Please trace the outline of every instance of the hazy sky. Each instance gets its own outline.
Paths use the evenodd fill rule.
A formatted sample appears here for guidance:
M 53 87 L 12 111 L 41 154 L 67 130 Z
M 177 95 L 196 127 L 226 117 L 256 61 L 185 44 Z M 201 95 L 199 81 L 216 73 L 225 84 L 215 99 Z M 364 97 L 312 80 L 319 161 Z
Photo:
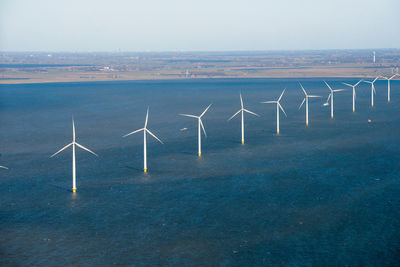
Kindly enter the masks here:
M 229 50 L 273 50 L 367 48 L 400 48 L 400 0 L 248 0 L 200 0 L 196 1 L 184 0 L 60 0 L 0 0 L 0 51 L 115 51 L 119 50 L 124 51 Z

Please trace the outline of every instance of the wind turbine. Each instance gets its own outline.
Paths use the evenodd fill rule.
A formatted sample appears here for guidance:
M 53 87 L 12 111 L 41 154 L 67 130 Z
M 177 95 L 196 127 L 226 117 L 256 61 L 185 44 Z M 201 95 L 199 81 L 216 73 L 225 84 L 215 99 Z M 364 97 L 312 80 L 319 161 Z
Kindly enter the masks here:
M 331 107 L 331 117 L 333 120 L 334 114 L 334 94 L 335 92 L 344 91 L 344 89 L 335 89 L 334 91 L 326 81 L 323 82 L 326 84 L 330 91 L 330 93 L 327 99 L 327 104 L 330 98 L 331 102 L 330 105 Z
M 187 114 L 180 114 L 178 115 L 189 117 L 198 119 L 198 156 L 201 157 L 201 128 L 203 131 L 206 138 L 207 136 L 207 135 L 203 124 L 201 119 L 202 117 L 207 111 L 210 108 L 211 104 L 210 104 L 201 114 L 200 116 L 191 115 Z
M 381 77 L 387 80 L 388 84 L 388 102 L 390 102 L 390 81 L 396 76 L 400 74 L 394 74 L 394 75 L 389 78 L 390 77 Z
M 308 95 L 301 83 L 299 83 L 303 92 L 304 92 L 305 96 L 300 106 L 299 105 L 299 109 L 301 108 L 305 101 L 306 105 L 305 104 L 306 113 L 306 124 L 308 127 L 309 122 L 308 115 L 309 111 L 308 113 L 308 102 L 309 98 L 318 98 L 321 96 L 312 95 Z
M 142 128 L 127 134 L 122 137 L 125 137 L 143 131 L 144 145 L 144 167 L 144 171 L 146 174 L 147 170 L 147 148 L 146 133 L 148 133 L 152 136 L 158 141 L 162 144 L 164 143 L 149 130 L 147 129 L 148 117 L 149 112 L 149 108 L 147 108 L 146 118 L 145 121 L 144 128 Z
M 244 143 L 244 112 L 246 112 L 259 117 L 259 115 L 244 108 L 241 92 L 240 95 L 241 109 L 238 111 L 227 120 L 229 121 L 234 118 L 234 117 L 240 113 L 241 113 L 241 132 L 242 138 L 241 140 L 243 145 Z
M 75 150 L 75 146 L 79 146 L 78 147 L 91 153 L 96 156 L 98 156 L 97 154 L 85 147 L 76 142 L 75 127 L 74 123 L 74 119 L 72 118 L 73 133 L 73 137 L 72 142 L 61 149 L 52 155 L 51 157 L 53 157 L 62 151 L 71 146 L 72 146 L 72 167 L 73 189 L 72 187 L 73 193 L 76 193 L 76 169 Z
M 286 87 L 282 92 L 280 96 L 277 101 L 270 101 L 260 102 L 263 103 L 275 103 L 276 105 L 277 122 L 277 133 L 279 136 L 279 109 L 281 109 L 283 113 L 284 113 L 286 117 L 287 116 L 283 108 L 280 103 L 280 101 L 286 89 Z
M 353 112 L 355 112 L 355 103 L 356 93 L 355 88 L 359 83 L 363 81 L 364 80 L 361 80 L 357 82 L 357 83 L 353 85 L 346 83 L 342 83 L 350 87 L 352 87 L 353 91 Z
M 376 92 L 374 84 L 380 77 L 379 75 L 378 77 L 377 77 L 372 81 L 365 81 L 363 82 L 371 84 L 371 106 L 374 107 L 374 94 L 376 94 Z
M 0 168 L 7 169 L 8 169 L 8 168 L 4 166 L 0 166 Z

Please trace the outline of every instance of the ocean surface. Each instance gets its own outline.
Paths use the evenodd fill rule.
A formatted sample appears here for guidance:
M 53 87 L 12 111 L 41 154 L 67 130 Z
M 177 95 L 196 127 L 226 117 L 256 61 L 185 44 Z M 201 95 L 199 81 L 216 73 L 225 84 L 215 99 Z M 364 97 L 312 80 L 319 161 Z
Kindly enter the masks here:
M 9 170 L 0 169 L 0 266 L 283 266 L 394 266 L 400 264 L 400 81 L 392 81 L 392 101 L 387 103 L 387 81 L 377 81 L 374 109 L 370 105 L 370 85 L 363 83 L 357 89 L 356 112 L 352 113 L 351 89 L 335 95 L 335 118 L 330 119 L 330 106 L 322 106 L 330 92 L 321 79 L 300 79 L 305 89 L 324 98 L 309 100 L 310 124 L 306 128 L 304 107 L 298 108 L 304 96 L 296 79 L 210 79 L 204 80 L 107 82 L 0 85 L 0 165 L 8 166 Z M 72 115 L 76 123 L 77 142 L 97 153 L 98 157 L 77 148 L 77 194 L 72 194 L 72 150 L 68 149 L 55 157 L 49 157 L 72 140 Z M 164 146 L 148 135 L 148 173 L 143 173 L 143 134 L 121 137 L 143 126 L 148 105 L 150 109 L 148 128 L 163 141 Z M 208 137 L 203 139 L 203 157 L 197 157 L 197 121 L 177 115 L 181 113 L 199 114 L 211 103 L 211 107 L 203 120 Z M 240 107 L 239 92 L 243 94 L 245 107 L 261 116 L 245 115 L 245 146 L 240 143 L 240 117 L 227 121 Z M 280 135 L 276 135 L 276 107 L 259 102 L 277 99 L 284 88 L 288 88 L 281 102 L 288 116 L 281 114 Z M 346 88 L 341 82 L 357 82 L 350 79 L 327 79 L 333 89 Z

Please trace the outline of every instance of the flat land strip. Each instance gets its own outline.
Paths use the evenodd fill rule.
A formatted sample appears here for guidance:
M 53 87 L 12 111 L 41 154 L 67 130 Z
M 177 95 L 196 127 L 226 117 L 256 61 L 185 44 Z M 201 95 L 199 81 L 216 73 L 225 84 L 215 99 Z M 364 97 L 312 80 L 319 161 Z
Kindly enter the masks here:
M 135 53 L 126 52 L 104 53 L 54 53 L 4 52 L 0 53 L 0 84 L 46 83 L 57 82 L 112 81 L 137 80 L 148 80 L 208 78 L 300 78 L 337 77 L 375 77 L 379 75 L 389 76 L 398 72 L 400 61 L 400 49 L 384 49 L 376 51 L 376 62 L 373 63 L 372 50 L 334 50 L 312 51 L 268 51 L 246 52 L 195 52 Z

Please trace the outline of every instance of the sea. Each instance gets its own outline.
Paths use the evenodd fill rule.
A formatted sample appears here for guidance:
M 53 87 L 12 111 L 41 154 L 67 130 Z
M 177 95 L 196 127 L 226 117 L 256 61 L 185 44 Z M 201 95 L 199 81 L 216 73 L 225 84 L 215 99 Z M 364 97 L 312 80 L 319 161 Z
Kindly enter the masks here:
M 400 266 L 400 81 L 391 81 L 391 103 L 387 102 L 387 81 L 379 80 L 376 84 L 375 106 L 371 107 L 371 86 L 365 82 L 356 88 L 356 112 L 352 113 L 352 90 L 341 82 L 356 83 L 357 79 L 325 78 L 334 89 L 347 89 L 334 95 L 334 118 L 330 119 L 330 106 L 323 106 L 330 92 L 322 79 L 195 79 L 143 81 L 90 82 L 0 85 L 0 164 L 10 169 L 0 169 L 0 266 Z M 72 194 L 72 152 L 71 147 L 50 159 L 51 155 L 72 141 L 72 117 L 75 121 L 77 142 L 97 153 L 97 157 L 77 147 L 77 194 Z M 147 135 L 148 173 L 143 173 L 143 133 L 122 138 L 125 134 L 144 127 L 146 111 L 149 106 L 148 129 L 162 140 L 164 144 Z M 203 117 L 207 137 L 202 136 L 202 157 L 197 156 L 197 120 L 177 115 L 181 113 L 199 115 L 209 104 L 213 104 Z M 245 144 L 241 145 L 240 116 L 227 120 L 240 109 L 240 93 L 242 94 L 245 108 L 260 115 L 245 114 Z M 260 103 L 277 99 L 286 87 L 281 103 L 288 116 L 280 112 L 280 135 L 276 134 L 276 105 Z M 309 126 L 305 125 L 305 108 L 298 108 L 304 97 L 298 82 L 311 94 L 323 97 L 309 99 Z

